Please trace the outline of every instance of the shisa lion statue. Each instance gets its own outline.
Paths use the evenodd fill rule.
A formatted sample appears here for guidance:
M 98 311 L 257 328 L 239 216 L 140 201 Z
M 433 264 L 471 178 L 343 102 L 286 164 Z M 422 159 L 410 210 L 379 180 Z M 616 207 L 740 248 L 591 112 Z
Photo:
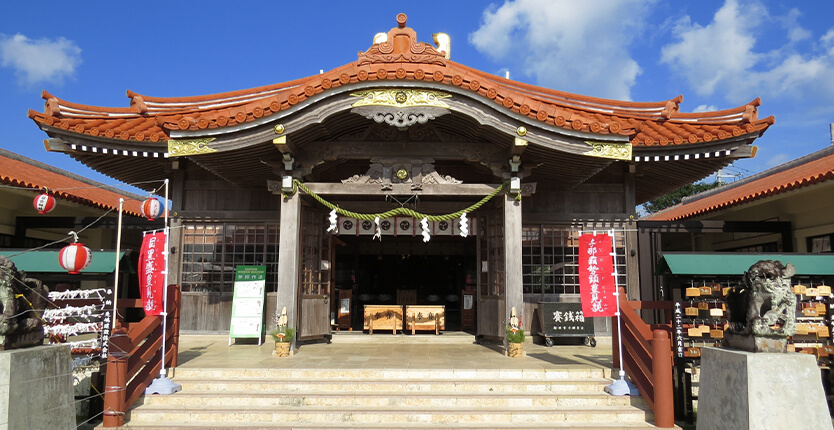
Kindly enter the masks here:
M 754 352 L 786 352 L 787 337 L 794 335 L 796 330 L 796 297 L 791 288 L 791 279 L 795 273 L 795 267 L 790 263 L 783 265 L 780 261 L 762 260 L 751 266 L 743 277 L 743 286 L 733 288 L 727 296 L 728 319 L 729 323 L 728 331 L 725 336 L 724 345 L 731 348 Z
M 41 345 L 44 340 L 44 333 L 40 316 L 46 306 L 46 298 L 48 290 L 39 280 L 26 277 L 25 272 L 17 270 L 13 262 L 7 258 L 0 256 L 0 313 L 0 350 L 6 350 Z

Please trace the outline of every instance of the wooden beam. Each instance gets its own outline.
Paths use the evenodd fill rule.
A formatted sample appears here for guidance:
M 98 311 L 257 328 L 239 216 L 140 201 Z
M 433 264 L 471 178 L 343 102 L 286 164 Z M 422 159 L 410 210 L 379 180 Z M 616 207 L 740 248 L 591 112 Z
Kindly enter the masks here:
M 588 223 L 592 222 L 603 223 L 614 223 L 618 225 L 629 222 L 631 214 L 623 213 L 523 213 L 523 223 L 528 224 L 567 223 Z
M 280 218 L 280 211 L 222 211 L 188 210 L 181 210 L 176 213 L 177 217 L 191 220 L 195 219 L 214 220 L 229 220 L 227 219 L 254 221 L 260 220 L 269 221 L 274 221 Z
M 638 221 L 638 229 L 653 232 L 662 232 L 679 233 L 683 232 L 696 233 L 724 233 L 735 232 L 758 233 L 778 233 L 782 234 L 789 233 L 791 228 L 791 223 L 787 221 L 734 221 L 712 220 L 685 220 L 683 221 Z
M 289 137 L 285 135 L 275 137 L 272 141 L 276 149 L 283 154 L 288 154 L 286 153 L 292 154 L 297 152 L 297 150 L 292 142 L 291 142 Z
M 464 141 L 442 142 L 396 142 L 374 141 L 315 141 L 303 144 L 304 154 L 298 154 L 298 158 L 306 162 L 310 162 L 310 156 L 314 160 L 334 160 L 356 158 L 358 154 L 363 154 L 358 158 L 371 158 L 390 157 L 406 159 L 415 158 L 441 158 L 445 160 L 460 160 L 474 162 L 505 162 L 507 148 L 483 142 L 468 142 Z M 442 153 L 442 157 L 437 156 Z
M 520 155 L 526 150 L 528 145 L 528 141 L 519 137 L 514 137 L 514 143 L 511 149 L 510 155 Z
M 412 190 L 410 184 L 392 184 L 392 190 L 382 190 L 379 184 L 360 184 L 314 183 L 304 183 L 305 187 L 317 194 L 322 195 L 409 195 L 430 196 L 484 196 L 493 192 L 501 184 L 424 184 L 421 190 Z

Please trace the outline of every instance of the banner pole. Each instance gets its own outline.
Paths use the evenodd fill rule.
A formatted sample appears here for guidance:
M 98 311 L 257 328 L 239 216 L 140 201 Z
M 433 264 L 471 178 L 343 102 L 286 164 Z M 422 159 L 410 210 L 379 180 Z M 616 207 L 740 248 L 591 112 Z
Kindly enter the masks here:
M 160 374 L 159 378 L 153 380 L 151 384 L 145 389 L 145 394 L 172 394 L 181 390 L 182 386 L 171 381 L 167 376 L 165 365 L 166 339 L 167 333 L 167 301 L 168 280 L 169 266 L 168 268 L 170 250 L 169 243 L 168 208 L 168 189 L 169 181 L 166 177 L 165 182 L 165 198 L 164 223 L 165 247 L 163 252 L 164 260 L 163 310 L 162 314 L 163 318 L 162 335 L 161 361 Z
M 116 247 L 114 281 L 113 304 L 113 313 L 111 330 L 115 329 L 116 322 L 118 317 L 117 304 L 119 295 L 118 294 L 119 281 L 120 275 L 119 271 L 120 267 L 120 254 L 122 230 L 124 198 L 119 198 L 119 208 L 118 213 Z
M 612 251 L 613 271 L 612 275 L 614 278 L 614 283 L 615 289 L 614 294 L 616 297 L 616 311 L 618 330 L 619 358 L 620 367 L 619 372 L 620 379 L 623 379 L 625 375 L 623 357 L 622 334 L 621 314 L 620 307 L 620 295 L 618 279 L 616 267 L 616 257 L 617 259 L 615 233 L 613 229 L 609 231 L 612 243 Z
M 618 272 L 616 266 L 616 248 L 615 229 L 610 229 L 609 233 L 611 237 L 612 253 L 612 264 L 615 290 L 614 295 L 616 299 L 616 318 L 618 329 L 619 362 L 620 364 L 619 375 L 619 379 L 614 381 L 609 385 L 605 387 L 605 391 L 612 395 L 620 396 L 625 395 L 637 396 L 639 393 L 634 385 L 625 380 L 626 373 L 624 369 L 623 353 L 622 330 L 620 302 L 620 295 L 618 279 Z
M 164 184 L 165 188 L 164 203 L 164 224 L 165 246 L 163 253 L 164 257 L 164 272 L 163 295 L 163 307 L 162 346 L 162 358 L 160 372 L 160 377 L 164 379 L 167 375 L 165 364 L 165 356 L 167 329 L 167 314 L 168 306 L 167 299 L 169 263 L 169 238 L 168 215 L 168 187 L 169 181 L 166 177 Z

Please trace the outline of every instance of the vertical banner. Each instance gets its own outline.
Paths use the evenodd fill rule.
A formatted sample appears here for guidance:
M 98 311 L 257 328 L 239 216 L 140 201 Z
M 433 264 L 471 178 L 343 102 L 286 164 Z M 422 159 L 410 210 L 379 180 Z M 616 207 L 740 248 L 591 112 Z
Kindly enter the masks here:
M 166 259 L 164 253 L 166 240 L 164 230 L 144 235 L 139 258 L 139 278 L 140 294 L 142 301 L 144 310 L 146 315 L 160 315 L 164 310 L 164 302 L 165 263 Z
M 582 234 L 579 241 L 579 263 L 580 293 L 583 313 L 585 317 L 602 317 L 615 315 L 617 307 L 615 292 L 615 280 L 613 276 L 615 269 L 612 254 L 612 244 L 611 237 L 606 234 Z

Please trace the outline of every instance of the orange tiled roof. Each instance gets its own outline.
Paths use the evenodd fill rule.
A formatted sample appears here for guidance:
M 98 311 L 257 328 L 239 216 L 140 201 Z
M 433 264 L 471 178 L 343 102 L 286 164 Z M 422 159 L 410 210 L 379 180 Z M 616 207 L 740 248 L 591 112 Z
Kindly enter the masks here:
M 30 189 L 39 192 L 45 188 L 56 198 L 106 210 L 118 208 L 119 198 L 124 198 L 124 212 L 130 215 L 141 216 L 140 207 L 142 201 L 111 190 L 102 184 L 86 180 L 68 172 L 53 168 L 46 165 L 4 150 L 0 150 L 0 184 L 8 185 L 26 189 Z
M 694 196 L 675 206 L 644 218 L 648 220 L 667 221 L 681 220 L 743 204 L 804 187 L 834 179 L 834 146 L 825 149 L 747 178 Z
M 659 102 L 626 102 L 578 95 L 534 86 L 498 77 L 448 60 L 432 46 L 416 40 L 415 31 L 405 26 L 405 14 L 397 16 L 399 26 L 388 32 L 388 42 L 376 43 L 360 54 L 357 61 L 318 75 L 278 84 L 244 90 L 194 97 L 161 98 L 142 95 L 129 91 L 130 108 L 106 108 L 73 103 L 59 99 L 44 91 L 42 97 L 46 100 L 44 112 L 29 111 L 28 116 L 41 126 L 51 126 L 81 134 L 124 140 L 159 142 L 166 141 L 174 130 L 208 130 L 234 126 L 284 111 L 316 95 L 341 86 L 361 82 L 384 81 L 421 81 L 461 88 L 501 108 L 523 115 L 547 125 L 578 131 L 629 136 L 634 147 L 675 146 L 722 140 L 753 133 L 762 134 L 774 121 L 773 116 L 758 120 L 757 111 L 760 99 L 734 109 L 702 113 L 679 113 L 682 96 Z

